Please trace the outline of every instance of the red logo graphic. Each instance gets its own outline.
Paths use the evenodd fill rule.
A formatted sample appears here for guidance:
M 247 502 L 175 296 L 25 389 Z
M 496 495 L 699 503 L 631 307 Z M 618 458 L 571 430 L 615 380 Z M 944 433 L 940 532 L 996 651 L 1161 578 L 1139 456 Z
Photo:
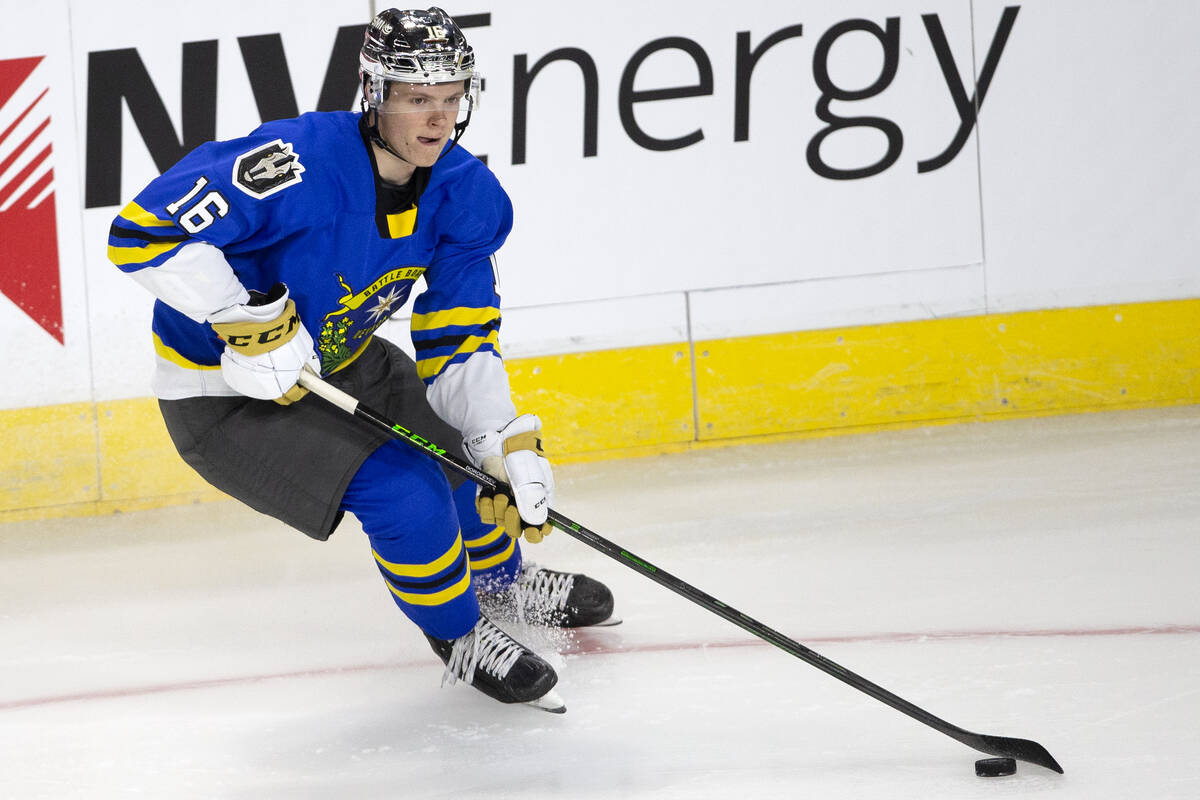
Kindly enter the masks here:
M 50 86 L 30 77 L 44 57 L 0 60 L 0 291 L 61 344 L 63 339 L 59 262 L 58 258 L 49 106 L 47 99 Z

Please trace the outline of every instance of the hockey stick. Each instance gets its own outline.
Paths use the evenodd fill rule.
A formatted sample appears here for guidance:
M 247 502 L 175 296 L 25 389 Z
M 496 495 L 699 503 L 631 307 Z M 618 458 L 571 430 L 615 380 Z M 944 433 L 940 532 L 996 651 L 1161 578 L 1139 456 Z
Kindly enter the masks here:
M 548 519 L 557 528 L 639 573 L 772 645 L 891 707 L 971 748 L 993 756 L 1008 757 L 1035 764 L 1062 774 L 1062 768 L 1043 746 L 1034 741 L 974 733 L 947 722 L 843 667 L 773 629 L 738 611 L 555 511 L 551 508 Z M 368 422 L 396 439 L 420 450 L 452 470 L 491 490 L 507 488 L 502 482 L 453 455 L 413 431 L 386 419 L 351 396 L 306 370 L 300 376 L 300 385 L 345 411 Z

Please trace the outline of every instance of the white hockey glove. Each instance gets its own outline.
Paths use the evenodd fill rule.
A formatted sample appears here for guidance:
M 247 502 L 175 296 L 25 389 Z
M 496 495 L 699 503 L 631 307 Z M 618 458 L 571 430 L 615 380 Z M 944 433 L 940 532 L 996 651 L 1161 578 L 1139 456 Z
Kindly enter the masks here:
M 464 448 L 473 465 L 511 486 L 511 494 L 481 489 L 476 501 L 481 520 L 486 524 L 502 525 L 510 537 L 519 538 L 523 534 L 530 543 L 538 543 L 551 531 L 547 517 L 554 498 L 554 480 L 549 462 L 544 456 L 541 444 L 541 421 L 536 415 L 525 414 L 517 417 L 499 430 L 488 430 L 468 436 L 464 441 Z
M 251 298 L 246 304 L 231 306 L 208 316 L 213 329 L 227 344 L 221 358 L 222 377 L 229 386 L 241 394 L 286 405 L 300 399 L 308 392 L 297 384 L 302 369 L 307 365 L 319 374 L 320 362 L 313 350 L 313 339 L 304 327 L 284 284 L 278 282 L 268 293 L 250 292 Z

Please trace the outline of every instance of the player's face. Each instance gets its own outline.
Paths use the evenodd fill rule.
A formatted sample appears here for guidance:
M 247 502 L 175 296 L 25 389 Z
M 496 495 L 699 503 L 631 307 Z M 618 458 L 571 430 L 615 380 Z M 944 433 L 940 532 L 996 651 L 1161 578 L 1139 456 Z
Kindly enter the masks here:
M 419 166 L 432 166 L 453 133 L 455 123 L 465 102 L 462 82 L 444 84 L 426 85 L 393 83 L 387 99 L 378 109 L 379 130 L 386 142 L 412 164 Z

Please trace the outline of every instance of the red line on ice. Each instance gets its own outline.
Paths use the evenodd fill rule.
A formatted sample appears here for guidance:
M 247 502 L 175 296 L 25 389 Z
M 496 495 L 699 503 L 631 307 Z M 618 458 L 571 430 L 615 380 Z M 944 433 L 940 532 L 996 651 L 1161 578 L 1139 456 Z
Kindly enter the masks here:
M 136 697 L 165 693 L 228 686 L 247 685 L 265 681 L 333 676 L 341 674 L 425 667 L 432 669 L 440 666 L 432 654 L 428 658 L 310 669 L 297 671 L 194 680 L 157 685 L 127 687 L 7 701 L 0 701 L 0 711 L 13 710 L 65 703 Z M 1183 635 L 1200 633 L 1200 625 L 1163 625 L 1159 626 L 1135 626 L 1101 629 L 1048 629 L 996 631 L 952 631 L 917 633 L 898 632 L 860 635 L 809 637 L 803 640 L 804 644 L 881 643 L 1035 637 L 1104 637 L 1142 635 Z M 710 642 L 687 642 L 628 645 L 607 643 L 605 633 L 581 630 L 575 632 L 575 638 L 564 650 L 564 655 L 605 655 L 665 652 L 688 650 L 770 646 L 767 642 L 757 639 Z

